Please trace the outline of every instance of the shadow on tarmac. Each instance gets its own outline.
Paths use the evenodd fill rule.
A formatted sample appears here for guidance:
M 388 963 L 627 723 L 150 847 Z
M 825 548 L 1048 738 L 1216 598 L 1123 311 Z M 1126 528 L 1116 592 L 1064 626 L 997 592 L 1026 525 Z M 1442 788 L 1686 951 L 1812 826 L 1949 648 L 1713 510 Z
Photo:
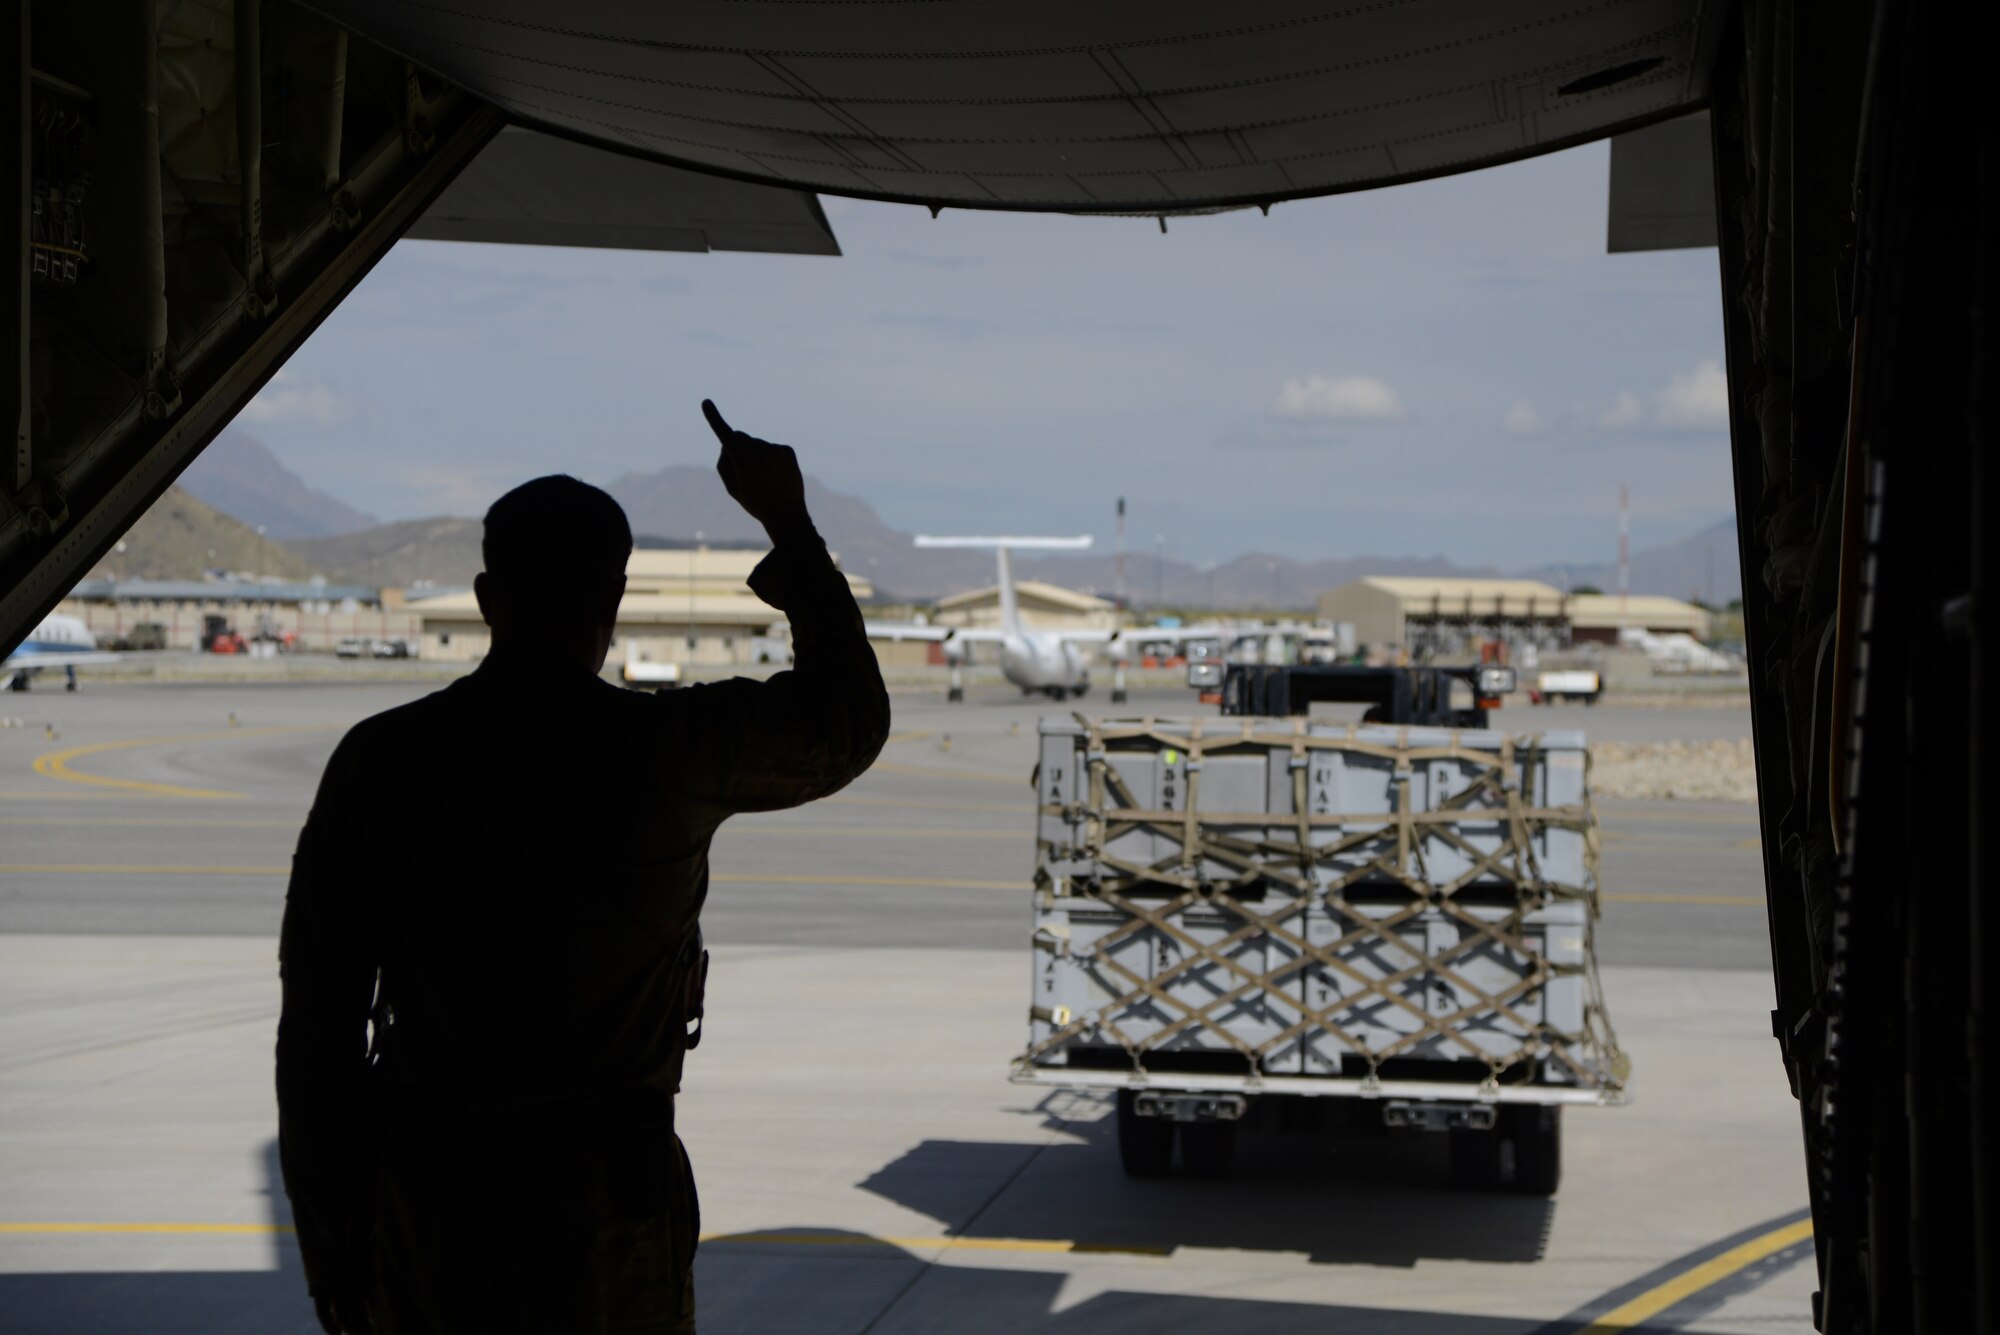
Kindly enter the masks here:
M 842 1244 L 790 1247 L 762 1233 L 754 1244 L 715 1239 L 703 1244 L 697 1282 L 703 1335 L 766 1332 L 776 1335 L 910 1335 L 1008 1335 L 1013 1332 L 1073 1332 L 1091 1335 L 1160 1335 L 1164 1332 L 1242 1331 L 1268 1335 L 1318 1335 L 1334 1329 L 1345 1335 L 1523 1335 L 1543 1330 L 1540 1322 L 1482 1316 L 1104 1289 L 1079 1297 L 1073 1277 L 1059 1271 L 998 1269 L 956 1264 L 934 1265 L 888 1242 L 862 1235 L 802 1226 L 779 1232 L 842 1238 Z
M 1227 1178 L 1129 1179 L 1119 1166 L 1114 1125 L 1102 1101 L 1070 1098 L 1038 1107 L 1050 1126 L 1083 1138 L 1083 1142 L 1038 1144 L 924 1141 L 858 1185 L 938 1220 L 952 1235 L 1068 1241 L 1090 1251 L 1161 1254 L 1185 1247 L 1302 1253 L 1314 1262 L 1408 1267 L 1427 1259 L 1529 1264 L 1543 1258 L 1557 1200 L 1456 1188 L 1449 1183 L 1447 1139 L 1442 1135 L 1334 1140 L 1245 1132 Z
M 274 1269 L 251 1271 L 176 1271 L 20 1273 L 0 1274 L 0 1331 L 8 1335 L 123 1335 L 143 1331 L 150 1335 L 319 1335 L 295 1240 L 288 1231 L 273 1236 Z M 267 1144 L 264 1156 L 266 1218 L 269 1225 L 289 1231 L 293 1221 L 280 1174 L 276 1139 Z
M 1082 1147 L 926 1142 L 870 1179 L 869 1188 L 929 1212 L 971 1210 L 982 1236 L 1069 1236 L 1084 1251 L 1149 1251 L 1179 1245 L 1297 1252 L 1306 1242 L 1315 1260 L 1407 1264 L 1413 1255 L 1514 1261 L 1538 1255 L 1549 1212 L 1548 1203 L 1454 1192 L 1433 1186 L 1408 1156 L 1337 1159 L 1302 1172 L 1301 1155 L 1251 1156 L 1233 1182 L 1129 1181 L 1120 1175 L 1107 1128 L 1069 1124 L 1092 1139 Z M 1574 1335 L 1588 1320 L 1539 1321 L 1466 1314 L 1098 1289 L 1053 1256 L 1038 1256 L 1033 1270 L 933 1263 L 895 1243 L 845 1230 L 800 1225 L 703 1243 L 696 1267 L 702 1335 L 912 1335 L 947 1330 L 959 1335 L 1041 1332 L 1134 1335 L 1234 1329 L 1272 1335 L 1340 1330 L 1343 1335 Z M 274 1240 L 275 1268 L 261 1271 L 155 1271 L 0 1274 L 0 1332 L 19 1335 L 317 1335 L 294 1240 L 282 1232 Z M 267 1222 L 290 1228 L 274 1140 L 265 1153 Z M 1002 1184 L 1049 1175 L 1059 1191 L 1038 1190 L 1032 1180 L 1006 1194 L 1040 1198 L 1018 1213 L 995 1199 L 995 1174 Z M 1025 1228 L 1039 1210 L 1050 1226 L 1041 1235 Z M 1532 1248 L 1508 1237 L 1532 1236 Z

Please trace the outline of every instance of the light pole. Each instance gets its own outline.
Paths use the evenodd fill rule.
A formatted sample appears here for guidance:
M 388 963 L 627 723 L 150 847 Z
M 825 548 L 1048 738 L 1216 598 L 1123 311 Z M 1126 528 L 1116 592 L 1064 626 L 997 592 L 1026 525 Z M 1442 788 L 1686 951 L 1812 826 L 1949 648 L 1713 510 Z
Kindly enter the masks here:
M 1155 534 L 1155 593 L 1154 608 L 1156 613 L 1163 603 L 1164 534 Z

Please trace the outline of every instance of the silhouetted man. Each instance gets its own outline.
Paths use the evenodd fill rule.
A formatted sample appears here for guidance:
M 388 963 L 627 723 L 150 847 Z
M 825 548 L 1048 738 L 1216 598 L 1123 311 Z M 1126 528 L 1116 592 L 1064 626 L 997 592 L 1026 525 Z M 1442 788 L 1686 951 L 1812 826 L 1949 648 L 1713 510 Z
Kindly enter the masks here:
M 309 1286 L 327 1332 L 602 1335 L 693 1330 L 692 1262 L 698 1228 L 694 1186 L 672 1119 L 689 1024 L 699 1018 L 699 931 L 711 836 L 731 813 L 789 807 L 835 792 L 868 767 L 888 733 L 888 700 L 854 600 L 812 525 L 794 452 L 734 431 L 704 402 L 722 449 L 718 469 L 730 493 L 768 532 L 774 549 L 750 577 L 751 588 L 791 619 L 795 666 L 763 682 L 740 679 L 653 696 L 602 681 L 632 543 L 625 516 L 609 495 L 566 476 L 544 477 L 505 495 L 487 513 L 477 597 L 493 641 L 479 669 L 444 690 L 356 725 L 332 756 L 295 856 L 280 948 L 284 998 L 277 1057 L 282 1159 Z

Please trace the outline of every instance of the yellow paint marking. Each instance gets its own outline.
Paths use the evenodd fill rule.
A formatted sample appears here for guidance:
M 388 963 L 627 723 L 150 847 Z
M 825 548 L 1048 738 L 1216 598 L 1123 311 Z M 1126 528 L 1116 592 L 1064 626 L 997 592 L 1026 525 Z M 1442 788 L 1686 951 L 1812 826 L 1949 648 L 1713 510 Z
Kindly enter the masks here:
M 1678 905 L 1739 907 L 1760 907 L 1766 904 L 1764 897 L 1714 894 L 1681 894 L 1650 892 L 1604 892 L 1601 897 L 1606 901 L 1632 903 Z
M 912 775 L 941 780 L 1009 784 L 1027 791 L 1030 787 L 1026 773 L 1011 775 L 989 774 L 894 762 L 878 761 L 866 772 L 870 774 L 884 773 Z
M 106 793 L 47 790 L 35 791 L 0 791 L 0 801 L 44 801 L 49 800 L 99 802 L 120 800 L 114 794 Z
M 114 778 L 70 769 L 70 762 L 88 756 L 129 749 L 298 733 L 341 730 L 346 725 L 288 725 L 256 728 L 231 728 L 208 732 L 101 742 L 45 753 L 33 761 L 34 771 L 47 777 L 71 782 L 144 793 L 153 796 L 218 800 L 245 799 L 249 794 L 228 790 L 205 789 L 143 780 Z
M 1713 832 L 1699 831 L 1689 835 L 1667 835 L 1653 832 L 1629 833 L 1605 831 L 1601 836 L 1603 843 L 1622 846 L 1642 846 L 1648 848 L 1664 848 L 1715 847 L 1707 841 L 1716 837 Z M 1761 838 L 1727 838 L 1723 845 L 1734 848 L 1755 850 L 1761 847 Z
M 1065 1240 L 971 1237 L 921 1237 L 828 1233 L 753 1232 L 749 1233 L 703 1233 L 700 1239 L 703 1243 L 843 1247 L 893 1247 L 910 1251 L 949 1250 L 1054 1254 L 1105 1253 L 1167 1257 L 1174 1249 L 1163 1246 L 1114 1246 Z
M 1633 1329 L 1691 1296 L 1726 1279 L 1749 1266 L 1812 1236 L 1812 1223 L 1808 1218 L 1770 1231 L 1696 1265 L 1595 1319 L 1576 1335 L 1613 1335 Z
M 163 827 L 186 828 L 275 829 L 298 830 L 306 818 L 302 814 L 293 819 L 246 819 L 171 817 L 78 816 L 0 817 L 0 826 Z
M 1003 812 L 1018 816 L 1031 808 L 1015 803 L 912 799 L 846 794 L 840 794 L 818 799 L 821 803 L 899 808 L 991 812 Z
M 711 1232 L 702 1234 L 700 1241 L 720 1244 L 819 1247 L 891 1247 L 913 1251 L 948 1250 L 1056 1254 L 1110 1253 L 1163 1257 L 1172 1254 L 1169 1246 L 1117 1246 L 1062 1240 L 974 1237 L 881 1236 L 818 1232 Z M 0 1236 L 126 1235 L 217 1236 L 270 1236 L 295 1234 L 294 1226 L 268 1223 L 114 1222 L 0 1222 Z
M 293 1226 L 270 1224 L 231 1224 L 154 1222 L 0 1222 L 0 1235 L 156 1234 L 161 1235 L 240 1235 L 263 1236 L 295 1233 Z
M 1013 890 L 1026 889 L 1030 883 L 1027 877 L 1016 880 L 995 880 L 889 876 L 770 873 L 764 874 L 714 873 L 710 882 L 738 884 L 925 887 L 948 889 L 982 889 Z M 195 875 L 290 876 L 290 866 L 76 864 L 0 864 L 0 874 L 33 875 Z
M 975 839 L 1025 841 L 1028 832 L 1021 830 L 998 830 L 906 827 L 902 826 L 837 826 L 745 823 L 724 828 L 723 837 L 750 835 L 760 836 L 865 837 L 908 839 Z
M 786 873 L 724 873 L 712 873 L 711 882 L 734 884 L 927 887 L 946 889 L 1003 890 L 1026 889 L 1030 882 L 1026 877 L 1017 880 L 942 878 L 858 874 L 848 875 Z M 0 864 L 0 874 L 31 875 L 192 875 L 289 876 L 291 867 L 280 865 L 40 864 Z M 1755 907 L 1766 903 L 1761 897 L 1699 894 L 1608 892 L 1601 897 L 1607 901 L 1664 905 Z M 969 836 L 984 837 L 984 832 L 964 832 Z
M 0 864 L 0 874 L 35 875 L 52 874 L 107 875 L 199 875 L 290 876 L 290 866 L 209 865 L 59 864 Z
M 771 873 L 767 874 L 718 873 L 711 875 L 710 881 L 721 883 L 788 885 L 887 886 L 956 889 L 1026 890 L 1032 882 L 1026 877 L 1014 880 L 955 879 L 897 876 L 802 874 Z

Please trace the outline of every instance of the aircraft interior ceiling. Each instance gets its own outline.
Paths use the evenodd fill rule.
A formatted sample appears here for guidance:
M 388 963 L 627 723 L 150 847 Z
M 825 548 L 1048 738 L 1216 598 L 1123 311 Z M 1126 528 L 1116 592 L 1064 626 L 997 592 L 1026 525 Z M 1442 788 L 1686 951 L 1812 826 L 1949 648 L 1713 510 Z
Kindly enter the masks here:
M 755 0 L 650 6 L 580 0 L 555 8 L 524 0 L 452 8 L 387 0 L 313 0 L 319 11 L 444 75 L 529 124 L 669 162 L 828 192 L 957 207 L 1152 213 L 1257 203 L 1389 184 L 1538 153 L 1686 111 L 1704 100 L 1719 7 L 1694 0 L 1525 0 L 1500 6 L 1469 0 L 1333 5 L 1292 0 L 1249 7 L 1194 3 L 1106 5 L 988 0 L 917 11 L 900 2 L 823 5 Z
M 815 191 L 954 207 L 1168 214 L 1360 189 L 1483 166 L 1651 125 L 1612 165 L 1609 249 L 1719 243 L 1734 473 L 1774 975 L 1773 1049 L 1798 1098 L 1821 1284 L 1815 1320 L 1841 1335 L 2000 1329 L 2000 1099 L 1988 1050 L 2000 1028 L 2000 912 L 1985 902 L 2000 694 L 1992 636 L 1996 544 L 1979 524 L 1992 501 L 2000 430 L 2000 154 L 1975 7 L 1935 0 L 1550 0 L 1258 5 L 712 0 L 677 3 L 379 0 L 28 0 L 10 12 L 13 199 L 6 226 L 15 447 L 0 468 L 0 653 L 11 649 L 96 562 L 402 235 L 645 248 L 840 253 Z

